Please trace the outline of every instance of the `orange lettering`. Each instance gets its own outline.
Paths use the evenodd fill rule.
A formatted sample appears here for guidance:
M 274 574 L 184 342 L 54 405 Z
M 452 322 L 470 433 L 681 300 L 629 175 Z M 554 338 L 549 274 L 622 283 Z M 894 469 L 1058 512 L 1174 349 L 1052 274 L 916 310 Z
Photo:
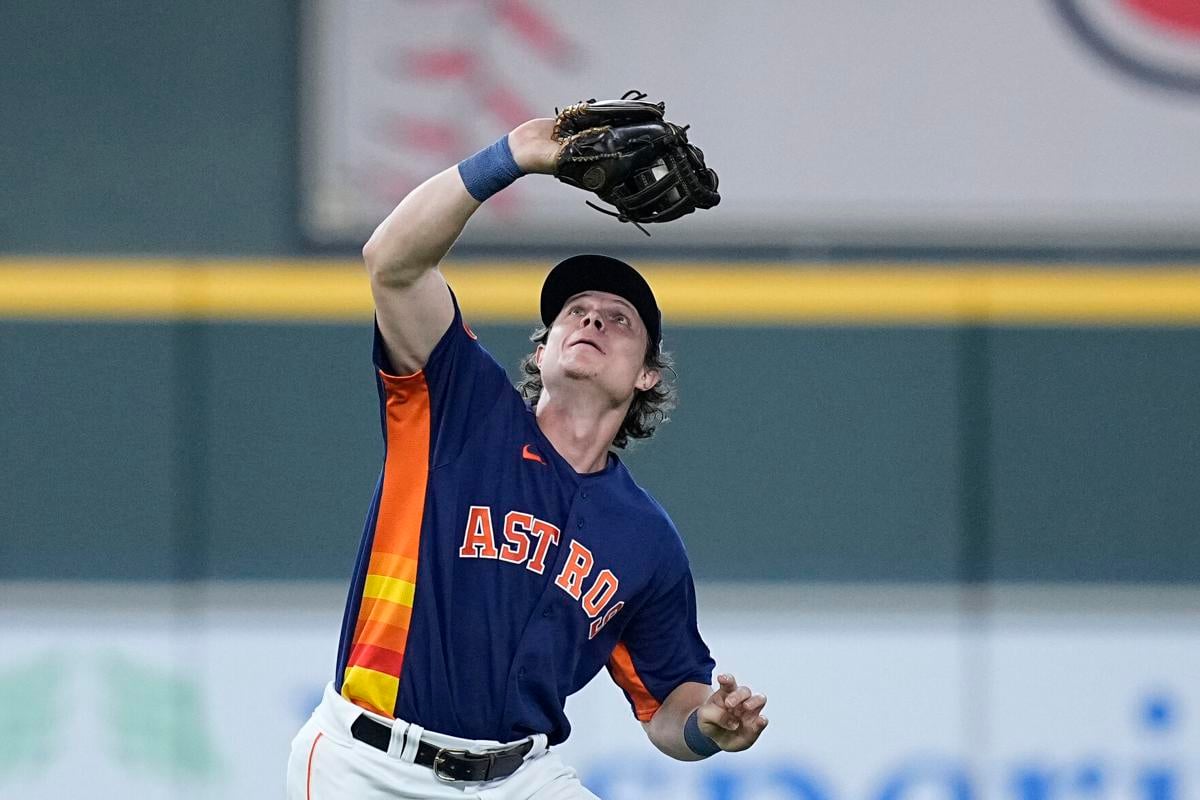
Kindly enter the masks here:
M 533 517 L 529 514 L 515 511 L 511 511 L 505 516 L 504 536 L 508 543 L 500 548 L 499 556 L 500 560 L 518 564 L 523 563 L 528 557 L 530 545 L 529 533 L 533 523 Z
M 624 605 L 624 601 L 619 601 L 607 612 L 606 612 L 602 618 L 596 619 L 592 622 L 589 631 L 589 639 L 593 639 L 621 609 Z
M 580 599 L 582 582 L 589 574 L 593 566 L 593 556 L 590 550 L 576 540 L 572 540 L 570 544 L 570 550 L 562 571 L 554 582 L 576 600 Z
M 589 618 L 595 618 L 614 596 L 618 588 L 619 581 L 615 575 L 606 567 L 597 577 L 595 582 L 582 599 L 582 605 Z
M 497 550 L 494 543 L 494 536 L 489 506 L 471 506 L 470 509 L 463 542 L 459 553 L 460 557 L 469 558 L 497 558 Z
M 533 522 L 532 533 L 538 538 L 533 557 L 525 567 L 538 574 L 542 574 L 544 570 L 546 554 L 551 543 L 558 544 L 560 537 L 560 530 L 552 524 L 535 518 Z

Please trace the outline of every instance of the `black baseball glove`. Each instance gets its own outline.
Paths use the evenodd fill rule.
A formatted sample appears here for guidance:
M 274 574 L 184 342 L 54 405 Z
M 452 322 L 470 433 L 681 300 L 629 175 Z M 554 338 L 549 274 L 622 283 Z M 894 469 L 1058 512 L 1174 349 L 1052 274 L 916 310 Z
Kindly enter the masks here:
M 627 92 L 620 100 L 579 102 L 558 112 L 553 137 L 561 142 L 554 175 L 565 183 L 593 192 L 603 201 L 615 207 L 613 212 L 588 201 L 588 205 L 621 221 L 632 222 L 648 235 L 640 223 L 669 222 L 701 208 L 708 209 L 719 203 L 717 174 L 705 165 L 702 151 L 687 140 L 687 126 L 681 127 L 663 119 L 665 104 L 645 102 L 643 92 Z

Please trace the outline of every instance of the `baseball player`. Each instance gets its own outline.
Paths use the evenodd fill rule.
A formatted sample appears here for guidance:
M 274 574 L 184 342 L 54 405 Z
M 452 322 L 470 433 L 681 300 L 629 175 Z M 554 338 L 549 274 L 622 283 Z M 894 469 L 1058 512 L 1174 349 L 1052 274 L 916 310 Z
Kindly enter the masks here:
M 613 258 L 586 254 L 566 259 L 551 270 L 541 291 L 541 322 L 520 392 L 474 336 L 438 266 L 480 203 L 525 173 L 560 173 L 565 148 L 554 119 L 536 119 L 413 190 L 379 226 L 363 250 L 376 307 L 373 355 L 386 456 L 369 510 L 349 592 L 334 677 L 320 704 L 293 741 L 287 779 L 290 800 L 397 798 L 595 798 L 551 749 L 569 736 L 564 701 L 606 666 L 653 744 L 670 757 L 690 761 L 752 746 L 766 727 L 765 698 L 723 673 L 711 687 L 714 663 L 698 632 L 693 583 L 684 547 L 667 513 L 636 483 L 612 449 L 653 432 L 650 419 L 668 395 L 662 386 L 661 316 L 653 291 L 634 267 Z

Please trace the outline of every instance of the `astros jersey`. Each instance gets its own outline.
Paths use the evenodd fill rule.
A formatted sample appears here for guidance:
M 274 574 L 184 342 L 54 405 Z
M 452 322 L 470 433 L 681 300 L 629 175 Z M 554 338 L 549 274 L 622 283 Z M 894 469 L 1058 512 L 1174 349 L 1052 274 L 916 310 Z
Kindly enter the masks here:
M 567 739 L 570 728 L 563 710 L 565 700 L 606 665 L 640 720 L 648 721 L 668 694 L 683 681 L 710 683 L 714 664 L 697 630 L 693 584 L 683 544 L 665 511 L 637 485 L 614 454 L 601 472 L 581 475 L 556 453 L 503 369 L 466 328 L 455 300 L 455 318 L 419 373 L 395 376 L 376 326 L 374 356 L 385 447 L 384 464 L 367 518 L 343 622 L 334 688 L 359 706 L 454 736 L 505 741 L 544 732 L 552 745 Z

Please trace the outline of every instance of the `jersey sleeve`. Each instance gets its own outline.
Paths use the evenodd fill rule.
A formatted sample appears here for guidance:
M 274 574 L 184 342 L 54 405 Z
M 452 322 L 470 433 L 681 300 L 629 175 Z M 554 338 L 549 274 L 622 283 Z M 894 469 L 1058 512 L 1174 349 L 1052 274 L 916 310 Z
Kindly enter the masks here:
M 444 464 L 458 455 L 466 441 L 505 393 L 516 393 L 503 367 L 487 352 L 464 321 L 457 299 L 451 290 L 454 318 L 431 352 L 424 367 L 411 375 L 397 375 L 388 357 L 377 320 L 374 327 L 373 360 L 378 378 L 384 438 L 388 436 L 388 405 L 397 402 L 412 402 L 414 395 L 427 404 L 428 436 L 431 467 Z
M 711 685 L 715 664 L 698 630 L 694 584 L 689 570 L 650 599 L 639 609 L 626 627 L 607 664 L 608 673 L 623 691 L 637 719 L 643 722 L 649 721 L 669 694 L 683 682 L 697 682 Z

